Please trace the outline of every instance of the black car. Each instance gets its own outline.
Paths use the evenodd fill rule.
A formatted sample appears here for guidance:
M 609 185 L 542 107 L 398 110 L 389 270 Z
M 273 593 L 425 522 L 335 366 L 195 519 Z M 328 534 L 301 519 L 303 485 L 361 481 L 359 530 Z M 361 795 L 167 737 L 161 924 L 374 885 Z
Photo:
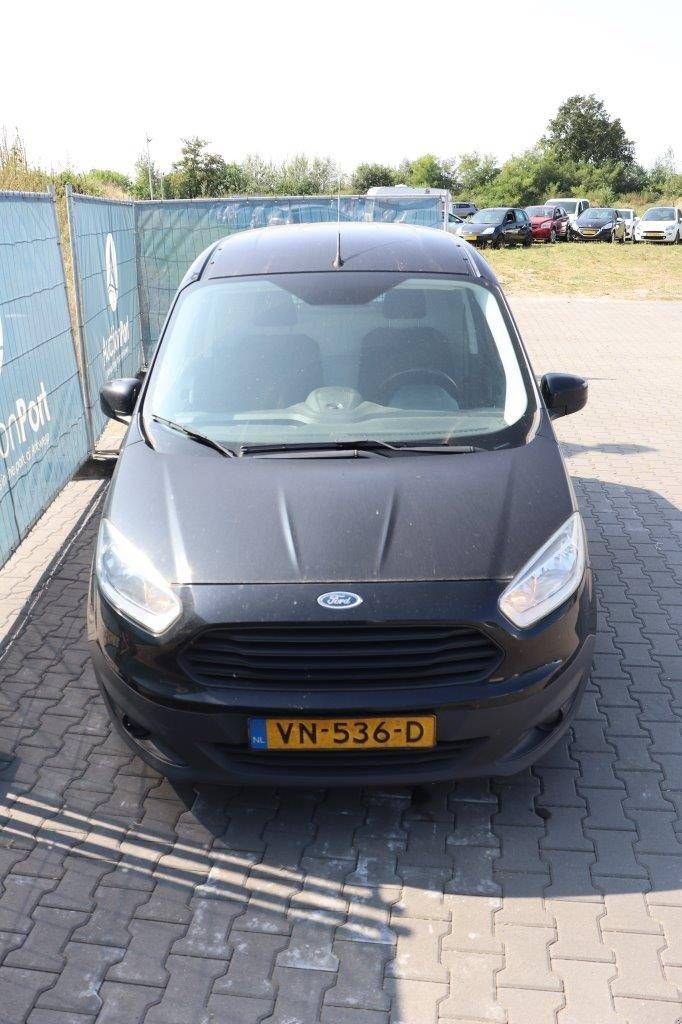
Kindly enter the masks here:
M 515 322 L 491 269 L 479 254 L 446 232 L 406 226 L 349 223 L 282 227 L 233 234 L 204 251 L 181 283 L 146 378 L 111 381 L 100 393 L 105 413 L 131 419 L 103 512 L 89 594 L 88 622 L 94 665 L 110 715 L 135 752 L 173 779 L 266 784 L 388 784 L 516 772 L 547 751 L 568 726 L 585 686 L 596 631 L 593 587 L 583 526 L 551 422 L 584 406 L 588 387 L 582 378 L 548 373 L 537 386 Z
M 624 219 L 620 217 L 615 209 L 607 208 L 590 207 L 578 217 L 572 233 L 573 238 L 578 241 L 588 241 L 625 242 L 626 228 Z
M 477 211 L 464 225 L 457 229 L 459 235 L 475 245 L 499 248 L 505 245 L 521 244 L 527 247 L 532 246 L 533 236 L 530 222 L 526 210 L 514 208 L 488 208 Z

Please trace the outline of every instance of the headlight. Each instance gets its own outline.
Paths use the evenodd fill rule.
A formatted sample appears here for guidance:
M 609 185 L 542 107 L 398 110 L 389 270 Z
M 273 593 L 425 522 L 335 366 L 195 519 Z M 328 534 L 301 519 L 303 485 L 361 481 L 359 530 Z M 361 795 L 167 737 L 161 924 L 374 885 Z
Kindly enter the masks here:
M 107 600 L 125 617 L 142 626 L 152 635 L 159 635 L 166 631 L 179 616 L 182 608 L 180 601 L 168 583 L 158 571 L 147 556 L 140 551 L 129 541 L 107 519 L 103 519 L 99 533 L 95 566 L 98 583 Z
M 676 229 L 676 224 L 669 224 L 671 225 L 666 225 L 665 229 L 666 233 L 675 233 Z
M 586 562 L 586 551 L 584 531 L 580 515 L 577 511 L 566 522 L 522 568 L 500 596 L 498 604 L 501 612 L 517 626 L 523 628 L 531 626 L 557 608 L 573 594 L 582 580 Z
M 494 233 L 495 228 L 496 227 L 492 226 L 491 227 L 487 227 L 481 231 L 481 234 L 486 235 L 488 235 Z
M 552 224 L 552 220 L 548 220 L 541 223 L 540 227 L 544 229 L 546 228 L 550 228 L 551 230 Z

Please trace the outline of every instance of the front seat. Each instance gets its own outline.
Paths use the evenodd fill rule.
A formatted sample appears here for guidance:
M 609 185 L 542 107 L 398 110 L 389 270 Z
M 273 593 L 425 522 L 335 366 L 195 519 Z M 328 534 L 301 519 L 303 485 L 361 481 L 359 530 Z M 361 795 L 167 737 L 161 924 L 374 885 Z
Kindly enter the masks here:
M 358 389 L 367 401 L 387 401 L 381 387 L 389 378 L 401 372 L 418 369 L 441 371 L 456 379 L 451 351 L 445 336 L 435 328 L 418 323 L 426 317 L 426 298 L 423 290 L 408 288 L 397 288 L 385 293 L 381 310 L 388 323 L 369 332 L 362 341 L 359 364 Z M 390 404 L 406 408 L 457 408 L 457 402 L 437 385 L 423 384 L 409 384 L 401 385 L 398 381 L 395 392 L 390 396 Z
M 287 292 L 278 290 L 272 293 L 256 307 L 252 320 L 252 330 L 224 341 L 220 346 L 219 359 L 207 361 L 204 372 L 195 379 L 195 404 L 205 411 L 237 413 L 249 411 L 282 408 L 304 401 L 312 390 L 322 386 L 323 379 L 319 345 L 307 335 L 291 331 L 297 321 L 297 310 L 292 296 Z M 222 363 L 223 373 L 216 372 L 218 363 Z

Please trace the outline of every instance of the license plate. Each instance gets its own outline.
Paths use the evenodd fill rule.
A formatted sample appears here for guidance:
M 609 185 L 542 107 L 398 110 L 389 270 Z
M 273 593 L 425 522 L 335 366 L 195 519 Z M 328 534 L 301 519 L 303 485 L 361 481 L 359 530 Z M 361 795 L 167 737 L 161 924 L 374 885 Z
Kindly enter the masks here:
M 249 742 L 252 750 L 326 750 L 345 749 L 360 750 L 383 748 L 432 748 L 436 741 L 436 720 L 434 715 L 421 716 L 315 719 L 286 718 L 282 719 L 253 718 L 249 720 Z
M 466 240 L 471 242 L 476 240 L 477 236 L 472 234 L 470 234 L 464 236 Z
M 591 229 L 586 229 L 582 232 L 587 236 L 592 236 L 596 234 L 596 231 Z

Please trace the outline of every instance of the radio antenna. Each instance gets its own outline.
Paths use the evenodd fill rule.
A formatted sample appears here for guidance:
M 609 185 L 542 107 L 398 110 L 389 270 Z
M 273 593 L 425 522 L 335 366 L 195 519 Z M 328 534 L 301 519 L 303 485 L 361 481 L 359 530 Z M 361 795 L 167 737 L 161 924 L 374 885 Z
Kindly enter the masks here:
M 341 182 L 340 164 L 337 159 L 337 249 L 333 264 L 334 269 L 339 269 L 343 266 L 344 262 L 341 255 L 341 232 L 340 227 L 341 223 L 340 216 Z

